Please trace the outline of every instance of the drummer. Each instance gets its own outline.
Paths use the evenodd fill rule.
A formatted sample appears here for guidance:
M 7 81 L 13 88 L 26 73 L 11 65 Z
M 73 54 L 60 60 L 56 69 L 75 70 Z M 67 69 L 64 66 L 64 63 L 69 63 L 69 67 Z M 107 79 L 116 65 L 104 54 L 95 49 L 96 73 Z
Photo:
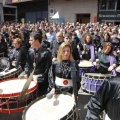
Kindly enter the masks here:
M 72 41 L 72 34 L 70 33 L 66 33 L 64 36 L 64 42 L 69 43 L 71 45 L 72 49 L 72 55 L 74 60 L 78 63 L 80 62 L 80 58 L 77 46 L 76 41 Z
M 63 42 L 60 46 L 58 51 L 57 60 L 56 62 L 55 60 L 49 70 L 48 81 L 49 79 L 49 91 L 54 94 L 57 93 L 68 92 L 72 94 L 73 92 L 73 85 L 71 77 L 70 64 L 70 63 L 74 61 L 74 60 L 72 56 L 72 49 L 70 44 L 65 42 Z M 77 76 L 78 80 L 76 80 L 77 84 L 77 88 L 79 89 L 79 79 Z M 75 68 L 78 69 L 77 65 L 76 64 Z M 76 73 L 78 77 L 78 70 Z
M 28 51 L 28 57 L 25 68 L 25 73 L 24 78 L 28 79 L 27 78 L 31 75 L 30 74 L 33 70 L 35 66 L 34 76 L 33 74 L 33 79 L 37 84 L 38 82 L 38 92 L 39 96 L 45 95 L 47 93 L 48 83 L 48 71 L 52 63 L 52 54 L 51 56 L 50 51 L 45 48 L 43 48 L 41 44 L 42 40 L 42 36 L 41 34 L 36 32 L 32 32 L 30 35 L 30 39 L 29 42 L 31 46 L 31 47 Z
M 92 36 L 90 34 L 86 34 L 83 39 L 84 43 L 83 47 L 84 49 L 82 52 L 82 58 L 83 60 L 87 60 L 92 62 L 93 61 L 95 57 L 95 53 L 94 46 L 92 43 Z
M 95 61 L 96 68 L 96 72 L 101 72 L 99 73 L 107 74 L 112 72 L 113 75 L 116 76 L 115 67 L 116 69 L 117 63 L 115 56 L 113 54 L 113 48 L 114 50 L 112 43 L 110 42 L 108 42 L 104 44 L 103 49 L 99 52 L 98 53 L 96 56 Z
M 7 43 L 4 38 L 3 33 L 0 33 L 0 57 L 8 57 L 8 47 Z
M 13 43 L 14 47 L 15 48 L 11 49 L 8 55 L 9 55 L 10 69 L 13 68 L 19 68 L 19 64 L 21 66 L 24 71 L 25 63 L 26 65 L 27 55 L 27 49 L 26 48 L 21 46 L 22 41 L 21 40 L 20 38 L 15 38 L 17 39 L 14 39 Z
M 102 111 L 103 113 L 104 109 L 106 113 L 105 117 L 105 120 L 119 120 L 120 118 L 120 112 L 119 114 L 120 108 L 120 91 L 119 93 L 120 89 L 120 76 L 118 76 L 113 78 L 112 78 L 109 80 L 103 83 L 101 87 L 96 94 L 92 96 L 89 102 L 87 108 L 88 106 L 87 114 L 85 120 L 100 120 L 100 115 Z M 120 66 L 116 71 L 120 73 Z

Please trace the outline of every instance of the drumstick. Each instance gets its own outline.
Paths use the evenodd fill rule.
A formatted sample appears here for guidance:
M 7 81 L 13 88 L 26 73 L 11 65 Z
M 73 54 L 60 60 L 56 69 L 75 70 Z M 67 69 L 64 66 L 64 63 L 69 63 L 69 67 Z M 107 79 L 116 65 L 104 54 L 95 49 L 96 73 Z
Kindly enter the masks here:
M 98 59 L 96 59 L 96 67 L 100 67 L 100 60 Z
M 35 71 L 35 66 L 34 68 L 28 79 L 25 83 L 21 92 L 21 95 L 20 93 L 19 99 L 24 99 L 26 92 L 28 89 L 32 80 L 34 71 Z
M 3 71 L 8 72 L 9 70 L 9 68 L 7 68 Z
M 84 49 L 86 52 L 86 44 L 84 44 Z

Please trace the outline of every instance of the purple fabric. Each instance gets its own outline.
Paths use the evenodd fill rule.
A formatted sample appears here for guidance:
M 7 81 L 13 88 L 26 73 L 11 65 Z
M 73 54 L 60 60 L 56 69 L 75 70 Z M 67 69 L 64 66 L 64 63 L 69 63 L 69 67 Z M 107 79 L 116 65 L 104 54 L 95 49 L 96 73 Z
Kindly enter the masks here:
M 112 65 L 114 61 L 114 57 L 110 55 L 109 57 L 110 61 L 110 65 Z M 115 69 L 113 69 L 112 72 L 114 76 L 117 76 Z
M 94 49 L 94 45 L 92 44 L 90 45 L 91 53 L 91 60 L 93 61 L 95 56 Z

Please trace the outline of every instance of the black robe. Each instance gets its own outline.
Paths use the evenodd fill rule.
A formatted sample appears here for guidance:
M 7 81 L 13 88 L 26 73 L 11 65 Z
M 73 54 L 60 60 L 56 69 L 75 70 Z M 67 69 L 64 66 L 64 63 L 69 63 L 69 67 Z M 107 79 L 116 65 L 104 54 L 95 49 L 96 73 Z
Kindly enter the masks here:
M 88 104 L 88 108 L 86 118 L 85 120 L 98 120 L 100 119 L 99 116 L 102 111 L 105 110 L 105 111 L 111 120 L 120 120 L 120 76 L 117 77 L 113 78 L 112 78 L 108 81 L 104 82 L 100 89 L 99 90 L 96 94 L 92 96 Z

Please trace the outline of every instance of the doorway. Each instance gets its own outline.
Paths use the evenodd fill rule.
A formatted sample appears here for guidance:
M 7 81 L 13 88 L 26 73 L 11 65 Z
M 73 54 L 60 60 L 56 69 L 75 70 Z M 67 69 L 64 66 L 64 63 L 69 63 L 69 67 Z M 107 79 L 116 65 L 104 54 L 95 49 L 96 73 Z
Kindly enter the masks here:
M 90 14 L 76 14 L 76 22 L 83 23 L 89 23 L 90 21 Z

